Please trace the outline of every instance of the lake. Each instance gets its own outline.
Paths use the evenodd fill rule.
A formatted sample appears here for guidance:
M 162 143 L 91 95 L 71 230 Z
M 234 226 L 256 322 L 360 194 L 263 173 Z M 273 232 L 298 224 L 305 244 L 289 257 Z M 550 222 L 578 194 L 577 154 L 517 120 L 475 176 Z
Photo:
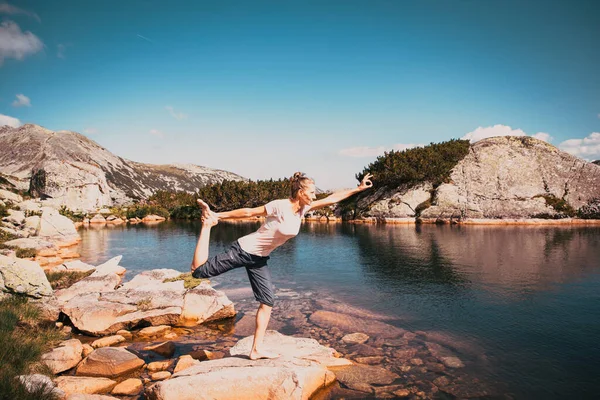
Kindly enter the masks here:
M 412 331 L 437 332 L 469 343 L 477 354 L 469 368 L 481 379 L 490 382 L 498 390 L 491 398 L 533 399 L 596 398 L 596 380 L 600 372 L 600 227 L 382 225 L 303 223 L 299 236 L 272 253 L 269 263 L 276 288 L 311 293 L 315 297 L 330 297 L 359 308 L 394 317 L 394 325 Z M 79 249 L 83 261 L 96 265 L 115 255 L 124 255 L 121 264 L 128 269 L 128 278 L 143 270 L 170 267 L 187 273 L 200 227 L 198 222 L 168 222 L 156 225 L 134 225 L 81 229 L 82 242 Z M 227 249 L 233 240 L 256 229 L 260 223 L 221 223 L 212 230 L 211 254 Z M 214 279 L 218 289 L 249 287 L 244 269 L 233 271 Z

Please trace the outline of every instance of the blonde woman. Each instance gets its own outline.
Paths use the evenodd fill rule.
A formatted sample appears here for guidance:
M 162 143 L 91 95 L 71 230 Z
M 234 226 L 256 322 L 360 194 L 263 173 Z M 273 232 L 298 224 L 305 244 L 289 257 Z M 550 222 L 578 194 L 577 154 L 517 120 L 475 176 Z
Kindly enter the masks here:
M 274 290 L 267 261 L 271 252 L 298 234 L 302 219 L 307 212 L 335 204 L 357 193 L 372 187 L 371 174 L 366 174 L 357 188 L 341 191 L 317 201 L 314 180 L 297 171 L 291 179 L 291 197 L 272 201 L 265 205 L 254 208 L 245 208 L 219 213 L 212 212 L 205 202 L 199 199 L 198 203 L 202 210 L 202 227 L 192 261 L 191 270 L 195 278 L 207 278 L 216 276 L 233 269 L 242 267 L 246 268 L 255 299 L 260 303 L 256 316 L 256 324 L 253 345 L 248 358 L 254 360 L 264 358 L 276 358 L 280 355 L 269 351 L 262 347 L 264 337 L 274 303 Z M 209 240 L 211 228 L 217 224 L 219 219 L 246 218 L 260 216 L 267 218 L 258 230 L 237 240 L 226 253 L 221 253 L 209 259 Z

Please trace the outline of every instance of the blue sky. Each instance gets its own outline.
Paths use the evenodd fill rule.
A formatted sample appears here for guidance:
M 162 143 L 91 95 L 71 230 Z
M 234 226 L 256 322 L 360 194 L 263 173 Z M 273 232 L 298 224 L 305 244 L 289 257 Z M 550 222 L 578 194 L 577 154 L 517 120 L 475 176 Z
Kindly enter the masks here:
M 384 151 L 464 137 L 474 140 L 498 134 L 525 134 L 535 136 L 588 160 L 600 159 L 600 1 L 350 1 L 156 1 L 0 1 L 0 124 L 36 123 L 52 130 L 72 130 L 86 135 L 119 156 L 136 161 L 155 163 L 191 163 L 228 170 L 253 179 L 288 176 L 298 170 L 308 172 L 324 190 L 355 185 L 354 175 Z

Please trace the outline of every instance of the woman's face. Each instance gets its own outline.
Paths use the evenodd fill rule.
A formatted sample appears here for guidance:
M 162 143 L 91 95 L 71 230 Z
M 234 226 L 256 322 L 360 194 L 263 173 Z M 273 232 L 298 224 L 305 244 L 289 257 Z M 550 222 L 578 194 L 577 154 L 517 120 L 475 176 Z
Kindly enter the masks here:
M 308 205 L 310 205 L 315 198 L 316 200 L 316 191 L 314 183 L 312 183 L 307 185 L 303 188 L 298 191 L 298 198 L 300 202 L 303 206 Z

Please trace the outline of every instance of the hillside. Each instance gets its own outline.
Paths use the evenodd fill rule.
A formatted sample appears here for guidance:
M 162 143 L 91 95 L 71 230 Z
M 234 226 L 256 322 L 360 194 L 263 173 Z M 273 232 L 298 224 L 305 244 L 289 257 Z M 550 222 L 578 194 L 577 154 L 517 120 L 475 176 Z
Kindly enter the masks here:
M 117 156 L 90 139 L 78 133 L 69 131 L 52 131 L 37 125 L 29 124 L 16 128 L 6 126 L 0 127 L 0 172 L 19 189 L 31 191 L 32 195 L 53 198 L 58 203 L 74 210 L 91 210 L 99 207 L 125 203 L 135 200 L 145 199 L 158 190 L 180 190 L 192 192 L 205 185 L 222 182 L 224 179 L 237 181 L 246 179 L 234 173 L 189 164 L 157 165 L 139 163 L 127 160 Z

